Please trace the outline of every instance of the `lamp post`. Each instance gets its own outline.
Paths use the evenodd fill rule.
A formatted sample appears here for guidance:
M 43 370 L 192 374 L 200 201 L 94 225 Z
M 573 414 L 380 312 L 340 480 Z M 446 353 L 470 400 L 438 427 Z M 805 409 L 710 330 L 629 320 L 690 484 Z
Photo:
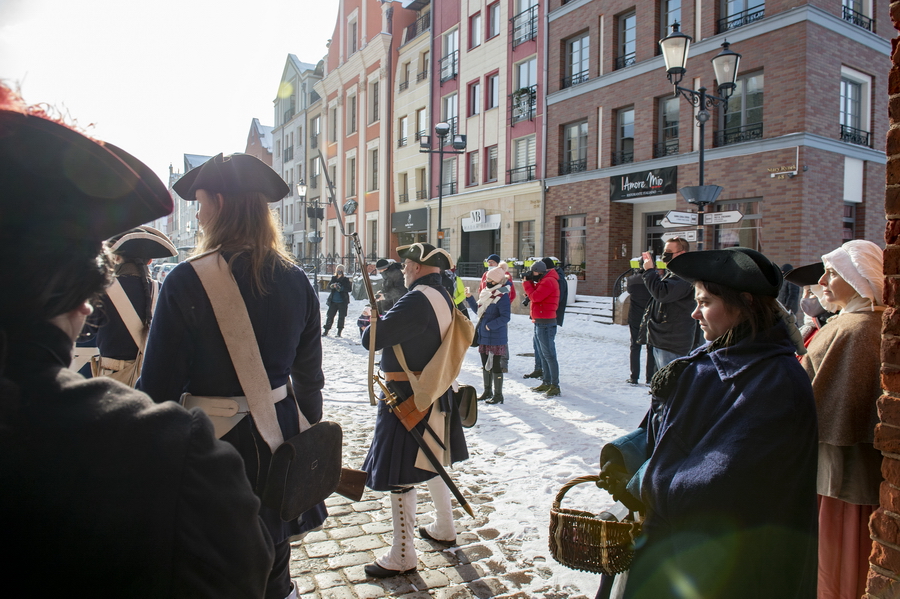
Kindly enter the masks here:
M 679 25 L 676 21 L 672 26 L 673 31 L 659 42 L 665 62 L 668 81 L 673 84 L 675 97 L 680 95 L 699 110 L 695 117 L 700 131 L 699 154 L 699 186 L 683 187 L 680 191 L 688 202 L 699 206 L 698 213 L 698 250 L 702 249 L 703 218 L 705 206 L 715 202 L 723 188 L 718 185 L 704 185 L 704 155 L 705 125 L 711 116 L 708 109 L 722 105 L 726 113 L 729 99 L 737 87 L 736 82 L 741 55 L 730 50 L 727 40 L 722 43 L 722 51 L 711 60 L 718 85 L 719 96 L 708 94 L 705 86 L 695 90 L 679 86 L 684 76 L 692 38 L 679 31 Z
M 444 150 L 445 141 L 451 131 L 451 125 L 445 122 L 440 122 L 435 127 L 435 132 L 438 138 L 438 145 L 437 149 L 432 149 L 431 136 L 420 136 L 420 153 L 439 154 L 439 160 L 438 209 L 438 222 L 437 227 L 438 247 L 443 247 L 442 212 L 443 180 L 443 159 L 445 154 L 464 154 L 466 146 L 466 136 L 458 134 L 453 135 L 451 143 L 453 150 Z
M 324 209 L 319 207 L 319 199 L 317 196 L 310 207 L 306 197 L 308 188 L 302 177 L 296 187 L 298 195 L 306 208 L 307 222 L 307 228 L 310 219 L 312 219 L 314 224 L 314 230 L 311 234 L 307 231 L 307 239 L 315 245 L 314 268 L 314 287 L 318 292 L 319 249 L 319 244 L 322 240 L 318 233 L 318 221 L 324 217 Z

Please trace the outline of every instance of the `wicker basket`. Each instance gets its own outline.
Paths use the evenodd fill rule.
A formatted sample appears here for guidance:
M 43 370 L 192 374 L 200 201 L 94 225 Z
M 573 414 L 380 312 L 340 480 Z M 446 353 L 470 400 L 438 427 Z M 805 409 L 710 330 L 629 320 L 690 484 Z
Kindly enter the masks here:
M 636 521 L 615 522 L 602 520 L 588 512 L 561 508 L 560 505 L 567 491 L 579 484 L 598 481 L 600 476 L 591 475 L 571 479 L 559 490 L 550 512 L 549 546 L 551 554 L 556 561 L 567 567 L 588 572 L 612 575 L 628 570 L 632 560 L 635 538 L 640 535 L 642 526 L 640 520 Z

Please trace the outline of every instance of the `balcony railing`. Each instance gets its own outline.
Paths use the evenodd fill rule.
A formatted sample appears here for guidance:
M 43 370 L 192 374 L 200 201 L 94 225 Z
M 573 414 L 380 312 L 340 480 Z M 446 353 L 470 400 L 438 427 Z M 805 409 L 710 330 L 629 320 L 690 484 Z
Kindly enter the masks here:
M 747 25 L 762 19 L 764 16 L 764 7 L 749 9 L 724 18 L 717 21 L 717 34 L 725 32 L 732 29 Z
M 672 139 L 661 143 L 655 144 L 653 158 L 659 158 L 667 156 L 677 155 L 679 152 L 679 139 Z
M 514 16 L 510 21 L 512 29 L 512 34 L 511 38 L 512 48 L 516 48 L 517 46 L 536 38 L 538 25 L 537 16 L 538 5 L 535 5 Z
M 408 137 L 400 137 L 398 140 L 398 148 L 401 148 L 407 146 Z
M 418 82 L 426 79 L 428 75 L 428 71 L 427 68 L 417 73 L 416 79 L 417 81 Z
M 613 166 L 625 164 L 634 162 L 634 151 L 620 151 L 618 152 L 613 152 L 611 156 L 611 162 Z
M 425 130 L 420 130 L 422 131 L 418 131 L 415 133 L 415 137 L 416 141 L 420 141 L 422 137 L 427 135 L 427 131 Z
M 314 176 L 310 176 L 309 181 L 309 187 L 315 190 L 318 186 L 318 176 L 312 175 Z
M 535 180 L 536 169 L 536 165 L 530 165 L 528 166 L 520 167 L 508 170 L 507 173 L 507 178 L 508 184 L 522 183 L 523 182 Z
M 420 17 L 412 24 L 406 28 L 406 32 L 405 43 L 407 43 L 415 38 L 422 33 L 430 29 L 431 20 L 429 12 Z
M 586 171 L 587 169 L 587 158 L 580 158 L 582 159 L 570 160 L 562 162 L 559 167 L 559 174 L 563 175 Z
M 399 91 L 403 91 L 407 89 L 409 86 L 409 81 L 407 80 L 405 81 L 401 81 L 399 85 Z
M 719 130 L 714 133 L 714 147 L 720 147 L 763 138 L 763 123 L 753 124 Z
M 447 118 L 442 121 L 446 123 L 451 127 L 446 137 L 444 137 L 444 146 L 451 145 L 453 140 L 453 136 L 458 133 L 458 117 L 450 117 L 452 118 Z
M 289 146 L 283 150 L 283 162 L 287 162 L 293 160 L 294 149 L 293 146 Z
M 291 108 L 287 110 L 284 113 L 283 123 L 290 121 L 293 117 L 295 113 L 295 108 Z
M 844 125 L 841 125 L 840 134 L 840 139 L 844 142 L 870 147 L 870 132 Z
M 561 80 L 561 88 L 563 89 L 571 87 L 587 81 L 588 81 L 589 77 L 589 71 L 585 70 L 578 73 L 573 74 L 570 76 L 566 77 Z
M 871 32 L 874 32 L 875 20 L 866 16 L 859 12 L 847 6 L 843 6 L 843 19 L 855 25 L 863 28 Z
M 442 194 L 444 196 L 448 195 L 452 195 L 457 193 L 457 184 L 454 180 L 454 182 L 446 183 L 440 186 Z
M 456 77 L 458 73 L 458 61 L 459 51 L 454 51 L 439 59 L 440 78 L 440 82 L 444 82 Z
M 636 53 L 630 53 L 622 56 L 617 57 L 615 63 L 615 70 L 617 70 L 636 64 Z
M 407 203 L 409 200 L 409 194 L 407 193 L 401 193 L 403 194 L 399 194 L 399 203 Z
M 419 200 L 423 200 L 427 199 L 427 191 L 425 190 L 417 190 L 416 195 L 416 199 Z
M 532 86 L 520 89 L 509 95 L 509 99 L 510 105 L 509 109 L 511 125 L 524 120 L 533 120 L 536 112 L 536 94 L 537 84 Z

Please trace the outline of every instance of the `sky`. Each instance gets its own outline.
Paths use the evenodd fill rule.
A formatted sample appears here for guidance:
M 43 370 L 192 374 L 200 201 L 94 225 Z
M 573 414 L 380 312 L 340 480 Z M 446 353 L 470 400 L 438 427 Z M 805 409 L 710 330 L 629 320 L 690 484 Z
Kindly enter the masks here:
M 183 171 L 183 154 L 211 155 L 244 151 L 252 119 L 258 117 L 263 125 L 274 125 L 273 103 L 288 54 L 293 52 L 301 61 L 315 64 L 326 55 L 340 0 L 157 0 L 153 2 L 123 2 L 119 0 L 0 0 L 0 79 L 21 92 L 27 103 L 46 103 L 56 107 L 90 136 L 115 144 L 141 159 L 167 183 L 169 164 Z

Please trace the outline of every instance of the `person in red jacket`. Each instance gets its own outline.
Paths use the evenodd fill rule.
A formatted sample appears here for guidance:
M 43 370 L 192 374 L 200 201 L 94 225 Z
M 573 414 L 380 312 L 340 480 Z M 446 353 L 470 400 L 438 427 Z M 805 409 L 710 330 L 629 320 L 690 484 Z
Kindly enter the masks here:
M 487 272 L 492 268 L 498 267 L 498 266 L 504 270 L 506 279 L 504 285 L 509 286 L 509 298 L 511 303 L 516 299 L 516 291 L 512 276 L 508 271 L 508 265 L 505 261 L 501 261 L 497 254 L 491 254 L 486 260 L 488 268 L 482 276 L 480 284 L 476 296 L 480 294 L 487 286 Z
M 535 338 L 537 351 L 540 360 L 542 376 L 542 384 L 533 389 L 538 392 L 545 392 L 548 398 L 560 395 L 559 378 L 559 369 L 555 346 L 557 327 L 556 315 L 560 299 L 560 291 L 557 271 L 549 270 L 543 261 L 537 261 L 532 266 L 532 270 L 526 274 L 523 285 L 526 296 L 530 299 L 530 314 L 535 327 Z

